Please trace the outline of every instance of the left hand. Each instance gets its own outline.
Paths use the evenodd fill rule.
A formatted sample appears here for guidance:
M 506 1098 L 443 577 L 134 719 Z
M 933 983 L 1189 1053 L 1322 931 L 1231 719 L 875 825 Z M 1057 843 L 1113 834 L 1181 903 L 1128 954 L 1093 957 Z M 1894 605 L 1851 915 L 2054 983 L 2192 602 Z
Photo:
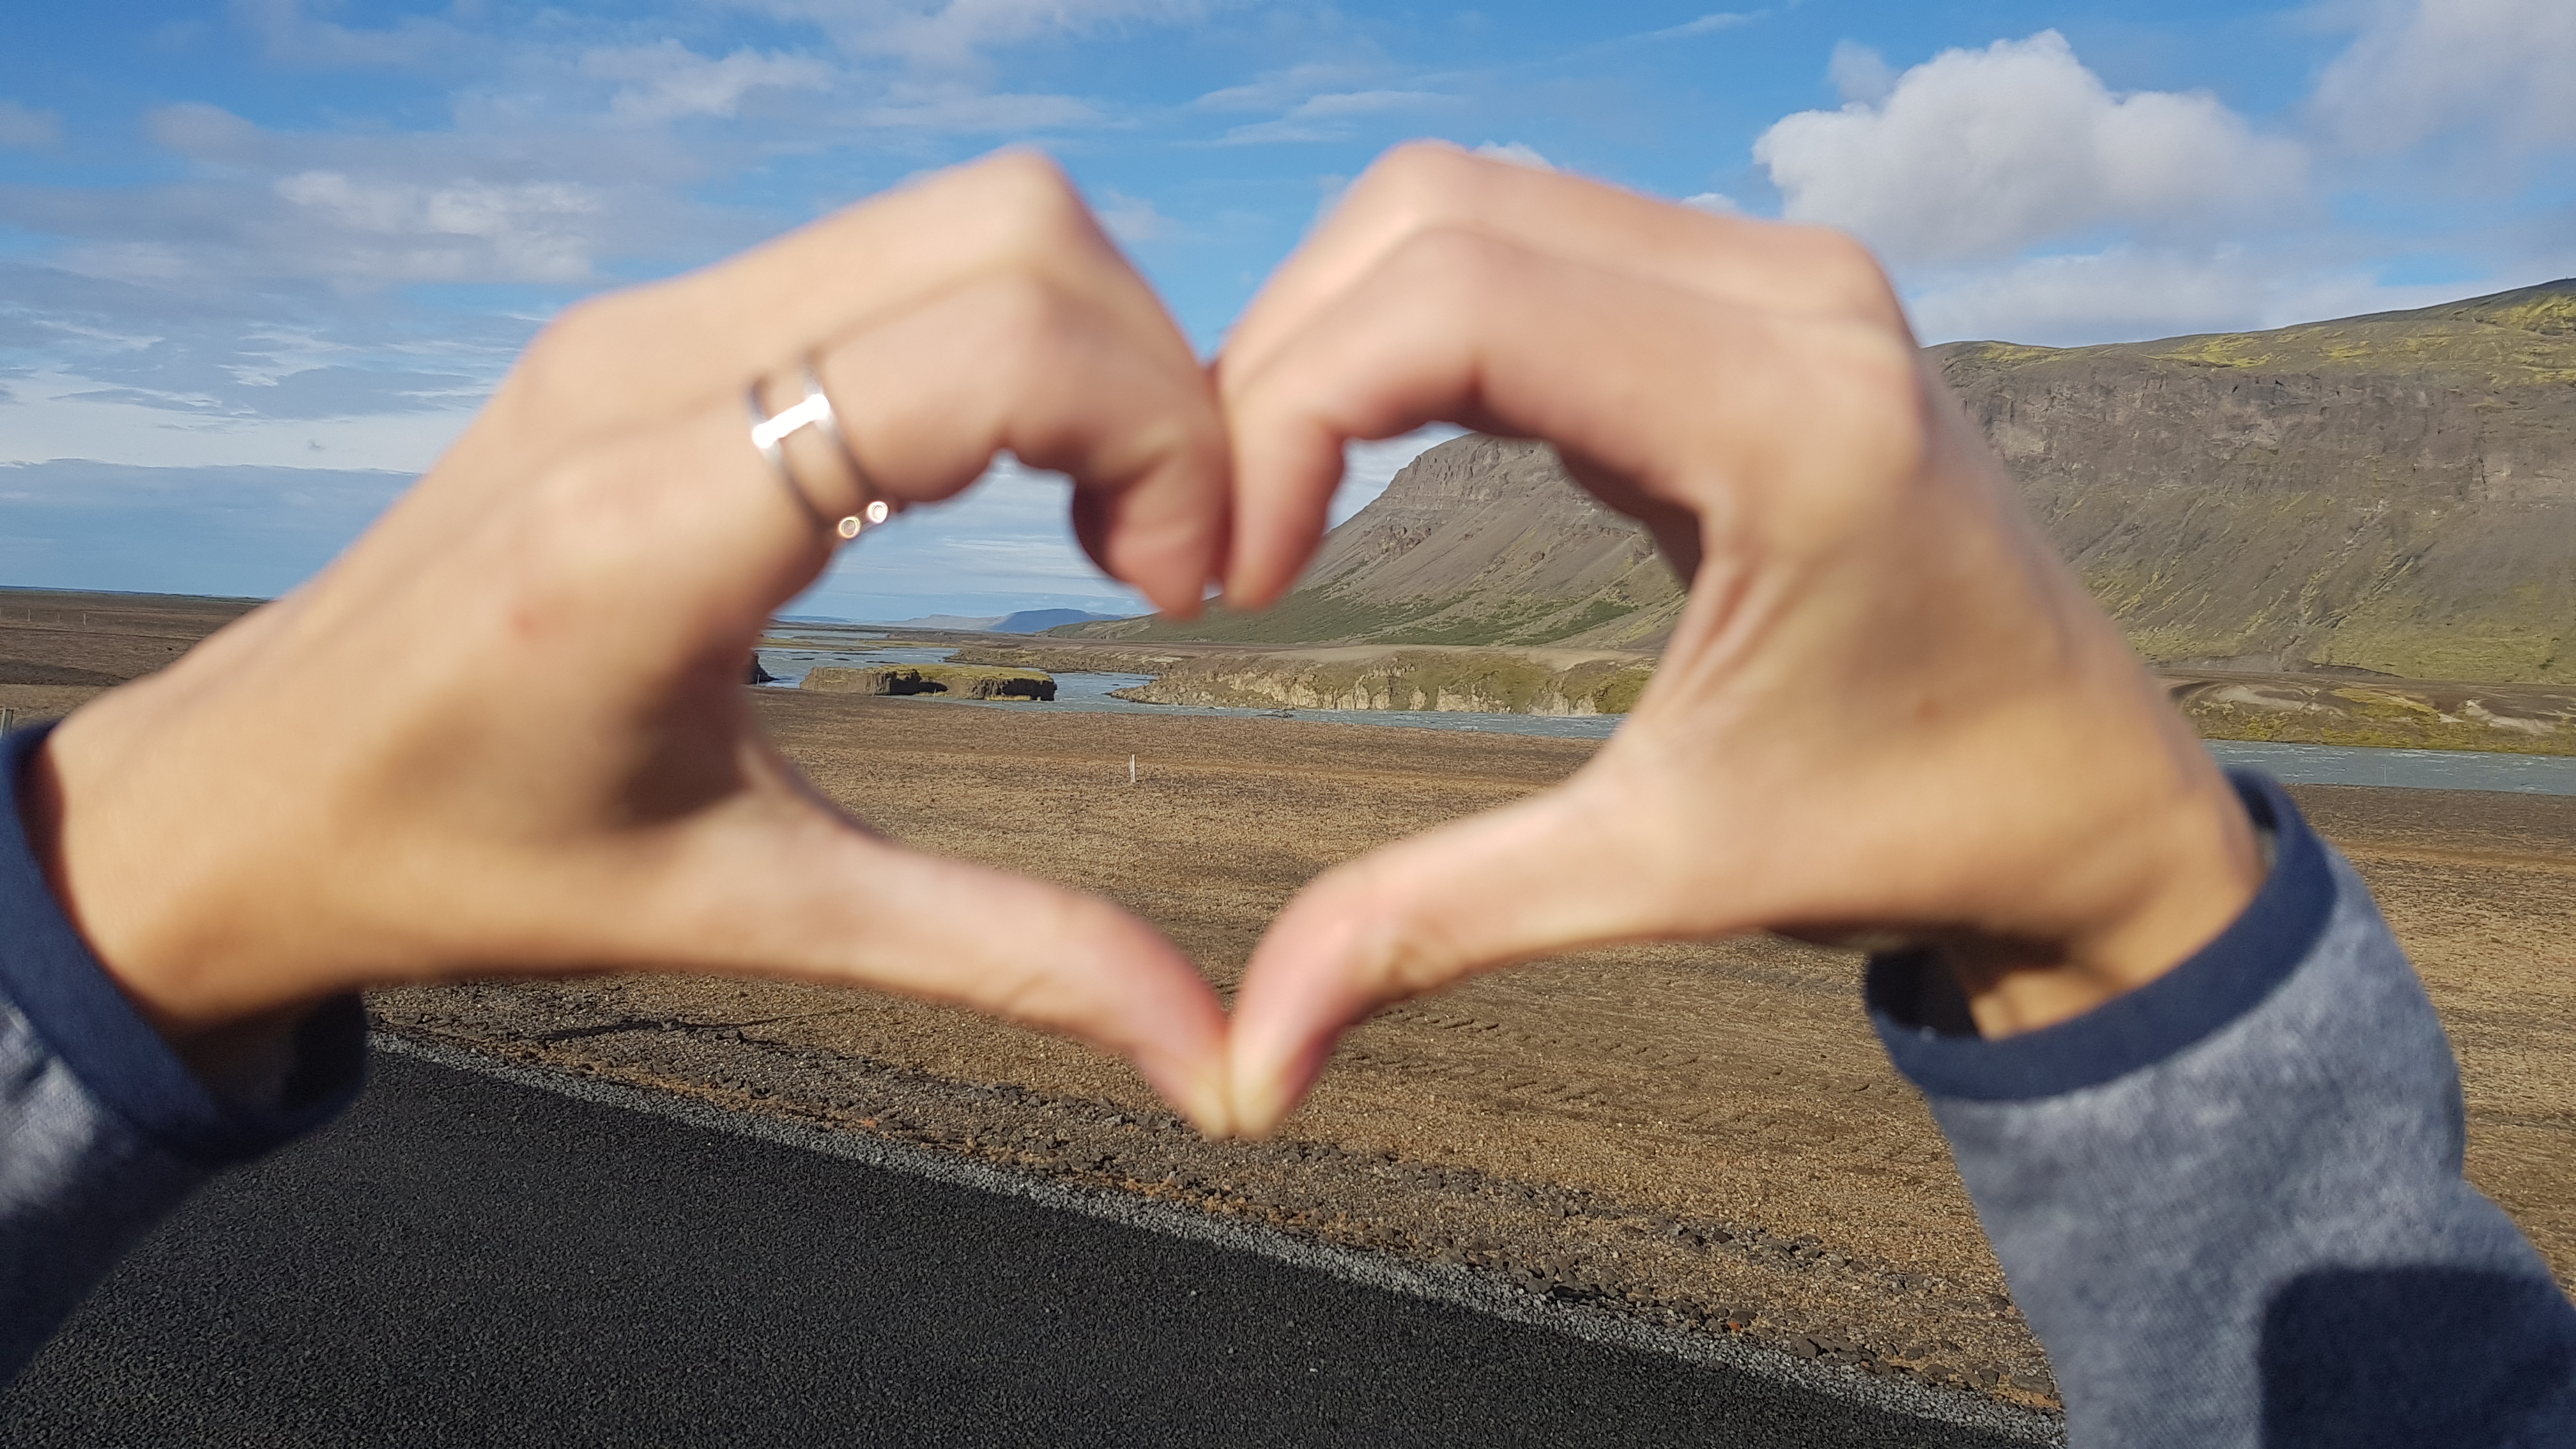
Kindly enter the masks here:
M 893 192 L 706 272 L 578 307 L 545 331 L 454 451 L 327 571 L 152 677 L 106 694 L 65 721 L 32 764 L 25 812 L 56 891 L 114 979 L 163 1034 L 202 1062 L 320 998 L 358 986 L 497 974 L 653 969 L 862 984 L 959 1002 L 1119 1050 L 1202 1127 L 1225 1130 L 1221 1008 L 1193 965 L 1155 931 L 1104 900 L 900 848 L 822 801 L 761 734 L 741 680 L 771 612 L 812 581 L 832 556 L 824 520 L 857 510 L 862 486 L 813 428 L 787 440 L 810 510 L 750 445 L 745 389 L 765 378 L 770 412 L 799 399 L 798 363 L 811 357 L 872 480 L 893 500 L 939 499 L 970 484 L 1000 449 L 1075 478 L 1075 528 L 1097 559 L 1171 612 L 1193 612 L 1224 544 L 1227 460 L 1211 383 L 1179 332 L 1050 162 L 1006 154 Z

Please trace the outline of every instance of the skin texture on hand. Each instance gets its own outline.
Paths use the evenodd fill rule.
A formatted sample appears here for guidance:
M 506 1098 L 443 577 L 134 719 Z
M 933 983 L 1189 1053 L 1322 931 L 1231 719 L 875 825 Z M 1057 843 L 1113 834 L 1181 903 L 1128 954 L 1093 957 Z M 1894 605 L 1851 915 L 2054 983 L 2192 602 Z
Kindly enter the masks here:
M 1226 547 L 1229 457 L 1210 379 L 1159 305 L 1049 162 L 1007 154 L 879 198 L 705 272 L 577 307 L 544 332 L 453 452 L 329 569 L 154 676 L 101 697 L 60 726 L 31 770 L 28 816 L 55 889 L 122 989 L 185 1052 L 220 1057 L 260 1024 L 350 987 L 505 973 L 661 969 L 861 984 L 960 1002 L 1121 1051 L 1202 1127 L 1224 1131 L 1223 1013 L 1194 967 L 1157 932 L 1101 900 L 896 847 L 822 801 L 760 734 L 741 686 L 744 663 L 772 612 L 819 575 L 831 540 L 748 442 L 745 388 L 766 378 L 771 410 L 797 398 L 799 360 L 812 356 L 871 481 L 890 500 L 937 500 L 968 486 L 1000 450 L 1075 478 L 1074 526 L 1093 557 L 1171 612 L 1193 612 Z M 855 510 L 863 484 L 810 428 L 787 448 L 822 517 Z
M 664 969 L 864 984 L 961 1002 L 1120 1050 L 1204 1128 L 1266 1131 L 1296 1102 L 1341 1028 L 1376 1004 L 1520 959 L 1599 943 L 1754 931 L 1939 944 L 1989 1035 L 2059 1022 L 2162 974 L 2239 913 L 2261 869 L 2236 799 L 2116 634 L 2029 526 L 1997 464 L 1929 378 L 1877 265 L 1845 237 L 1701 214 L 1565 177 L 1415 146 L 1377 165 L 1243 318 L 1212 380 L 1052 166 L 1008 155 L 891 194 L 707 272 L 579 307 L 545 333 L 452 454 L 328 571 L 155 676 L 96 700 L 54 734 L 28 780 L 28 818 L 57 891 L 126 992 L 186 1052 L 217 1061 L 320 997 L 355 986 L 500 973 Z M 1565 786 L 1329 871 L 1292 902 L 1253 957 L 1231 1031 L 1196 970 L 1152 929 L 1096 899 L 899 849 L 821 802 L 756 730 L 738 678 L 765 621 L 830 559 L 818 526 L 865 496 L 934 500 L 966 487 L 999 449 L 1076 478 L 1075 531 L 1101 565 L 1182 615 L 1221 566 L 1237 606 L 1273 601 L 1315 549 L 1347 439 L 1389 437 L 1436 418 L 1552 442 L 1593 492 L 1646 522 L 1693 591 L 1658 676 L 1613 742 Z M 812 429 L 789 440 L 801 502 L 748 445 L 743 390 L 756 377 L 777 409 L 809 356 L 836 399 L 865 482 Z
M 2024 517 L 2002 469 L 1929 376 L 1882 272 L 1856 243 L 1832 233 L 1706 215 L 1566 177 L 1420 145 L 1383 159 L 1267 288 L 1233 333 L 1218 370 L 1235 452 L 1236 528 L 1227 595 L 1240 608 L 1275 600 L 1316 546 L 1346 439 L 1390 437 L 1434 419 L 1552 442 L 1585 487 L 1649 525 L 1692 593 L 1654 681 L 1612 741 L 1568 783 L 1508 808 L 1433 830 L 1326 873 L 1293 900 L 1258 948 L 1237 997 L 1232 1034 L 1233 1109 L 1245 1131 L 1268 1131 L 1305 1091 L 1340 1029 L 1378 1004 L 1520 959 L 1609 942 L 1775 930 L 1816 939 L 1939 944 L 1988 1036 L 2060 1022 L 2158 976 L 2224 929 L 2260 884 L 2257 845 L 2232 791 L 2125 645 Z

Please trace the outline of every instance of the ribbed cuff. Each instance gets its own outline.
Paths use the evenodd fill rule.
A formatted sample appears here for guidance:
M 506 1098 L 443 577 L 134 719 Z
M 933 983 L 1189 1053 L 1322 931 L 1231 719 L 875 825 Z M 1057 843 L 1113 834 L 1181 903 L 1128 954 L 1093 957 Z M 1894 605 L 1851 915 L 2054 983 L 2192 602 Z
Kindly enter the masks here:
M 331 999 L 307 1016 L 294 1034 L 295 1059 L 277 1103 L 256 1106 L 228 1101 L 209 1091 L 113 982 L 58 903 L 35 857 L 19 807 L 20 778 L 52 727 L 19 730 L 0 740 L 0 989 L 95 1098 L 159 1146 L 182 1158 L 213 1169 L 254 1158 L 323 1124 L 354 1101 L 364 1084 L 367 1054 L 365 1013 L 355 995 Z
M 2278 783 L 2254 772 L 2229 772 L 2252 820 L 2274 836 L 2274 863 L 2262 887 L 2240 916 L 2206 947 L 2165 975 L 2072 1020 L 1991 1042 L 1957 1029 L 1956 991 L 1943 966 L 1926 951 L 1873 958 L 1867 971 L 1866 999 L 1873 1023 L 1898 1069 L 1929 1095 L 1979 1101 L 2033 1100 L 2096 1086 L 2168 1059 L 2254 1009 L 2311 954 L 2331 913 L 2337 886 L 2324 848 Z

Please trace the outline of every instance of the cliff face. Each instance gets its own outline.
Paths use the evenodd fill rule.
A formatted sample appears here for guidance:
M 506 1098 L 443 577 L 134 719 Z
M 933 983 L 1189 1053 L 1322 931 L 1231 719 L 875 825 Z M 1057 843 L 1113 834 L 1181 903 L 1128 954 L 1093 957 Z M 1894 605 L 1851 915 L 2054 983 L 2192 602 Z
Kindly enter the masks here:
M 2439 307 L 2261 332 L 2065 350 L 1970 342 L 1933 349 L 1929 358 L 2004 459 L 2044 529 L 2145 656 L 2162 664 L 2272 671 L 2331 664 L 2414 678 L 2576 683 L 2576 280 Z M 1327 540 L 1301 587 L 1272 612 L 1174 626 L 1141 619 L 1065 631 L 1104 638 L 1658 647 L 1668 635 L 1683 595 L 1643 528 L 1589 500 L 1541 444 L 1468 436 L 1429 451 Z
M 2145 655 L 2154 660 L 2276 669 L 2328 663 L 2421 678 L 2576 682 L 2576 281 L 2442 307 L 2250 334 L 2064 350 L 1967 342 L 1933 350 L 1940 372 L 2003 457 L 2044 528 Z

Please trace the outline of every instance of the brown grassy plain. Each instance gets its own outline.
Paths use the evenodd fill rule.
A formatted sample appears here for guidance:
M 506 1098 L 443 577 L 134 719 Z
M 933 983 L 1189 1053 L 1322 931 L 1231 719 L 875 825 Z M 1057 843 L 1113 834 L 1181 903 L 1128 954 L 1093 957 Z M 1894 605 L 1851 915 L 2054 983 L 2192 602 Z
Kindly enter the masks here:
M 1273 1144 L 1204 1144 L 1172 1122 L 1125 1067 L 1075 1046 L 923 1003 L 846 990 L 629 976 L 564 983 L 453 986 L 382 993 L 371 1003 L 382 1028 L 974 1156 L 1021 1170 L 1239 1216 L 1312 1237 L 1505 1275 L 1528 1290 L 2045 1405 L 2045 1360 L 2016 1315 L 1923 1103 L 1889 1068 L 1860 1011 L 1854 957 L 1765 939 L 1603 950 L 1498 973 L 1381 1014 L 1351 1032 L 1315 1095 Z M 1591 743 L 1272 720 L 1013 712 L 1012 707 L 762 691 L 757 706 L 783 747 L 832 798 L 905 842 L 1103 893 L 1158 924 L 1229 988 L 1268 918 L 1309 877 L 1376 845 L 1554 783 L 1588 758 Z M 2423 974 L 2461 1055 L 2470 1121 L 2470 1174 L 2530 1232 L 2565 1283 L 2576 1271 L 2576 798 L 2300 787 L 2302 806 L 2362 869 Z M 161 638 L 81 642 L 75 632 L 14 629 L 0 616 L 0 702 L 31 718 L 70 707 L 99 683 L 5 682 L 49 669 L 154 665 Z

